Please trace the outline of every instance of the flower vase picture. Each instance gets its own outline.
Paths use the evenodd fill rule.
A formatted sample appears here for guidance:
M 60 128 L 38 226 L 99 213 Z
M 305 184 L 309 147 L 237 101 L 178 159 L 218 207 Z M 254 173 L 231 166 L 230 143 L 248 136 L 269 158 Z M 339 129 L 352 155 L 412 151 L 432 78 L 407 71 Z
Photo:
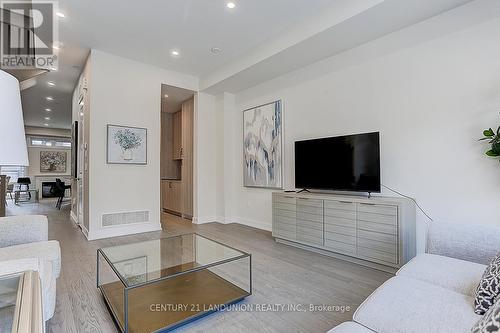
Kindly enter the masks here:
M 107 130 L 107 162 L 110 164 L 147 164 L 147 129 L 141 128 L 112 125 L 108 125 Z

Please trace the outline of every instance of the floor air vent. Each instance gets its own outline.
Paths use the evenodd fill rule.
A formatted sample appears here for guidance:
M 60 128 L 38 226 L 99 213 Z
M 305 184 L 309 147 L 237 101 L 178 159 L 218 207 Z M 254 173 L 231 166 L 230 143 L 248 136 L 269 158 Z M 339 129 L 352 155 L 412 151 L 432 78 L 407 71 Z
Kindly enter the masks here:
M 117 213 L 103 214 L 102 219 L 102 226 L 110 226 L 123 225 L 149 222 L 149 211 L 139 211 L 135 212 L 127 212 Z

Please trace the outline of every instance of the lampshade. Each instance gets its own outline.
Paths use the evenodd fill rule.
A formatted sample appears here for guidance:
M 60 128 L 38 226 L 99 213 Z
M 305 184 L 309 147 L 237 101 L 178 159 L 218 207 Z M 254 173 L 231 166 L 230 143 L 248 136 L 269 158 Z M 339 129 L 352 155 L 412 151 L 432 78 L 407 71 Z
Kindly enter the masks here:
M 0 166 L 29 166 L 22 108 L 21 102 L 19 81 L 13 76 L 0 69 Z

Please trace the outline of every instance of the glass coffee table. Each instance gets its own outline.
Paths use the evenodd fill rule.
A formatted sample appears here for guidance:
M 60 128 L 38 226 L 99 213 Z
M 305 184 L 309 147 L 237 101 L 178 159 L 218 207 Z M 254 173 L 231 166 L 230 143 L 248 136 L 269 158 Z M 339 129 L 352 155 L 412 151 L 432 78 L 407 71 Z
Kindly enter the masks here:
M 103 248 L 97 251 L 97 285 L 104 297 L 106 303 L 119 328 L 123 332 L 137 333 L 162 332 L 170 330 L 242 300 L 252 293 L 251 255 L 218 242 L 196 234 L 189 234 L 179 236 Z

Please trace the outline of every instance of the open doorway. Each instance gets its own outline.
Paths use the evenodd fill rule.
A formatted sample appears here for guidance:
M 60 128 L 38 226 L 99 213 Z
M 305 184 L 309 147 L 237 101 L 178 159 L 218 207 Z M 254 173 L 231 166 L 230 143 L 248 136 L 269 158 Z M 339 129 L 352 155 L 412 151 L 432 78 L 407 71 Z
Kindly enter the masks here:
M 161 160 L 160 164 L 161 182 L 161 206 L 162 212 L 178 216 L 190 222 L 193 217 L 193 162 L 194 120 L 194 91 L 167 85 L 162 85 L 161 92 Z

